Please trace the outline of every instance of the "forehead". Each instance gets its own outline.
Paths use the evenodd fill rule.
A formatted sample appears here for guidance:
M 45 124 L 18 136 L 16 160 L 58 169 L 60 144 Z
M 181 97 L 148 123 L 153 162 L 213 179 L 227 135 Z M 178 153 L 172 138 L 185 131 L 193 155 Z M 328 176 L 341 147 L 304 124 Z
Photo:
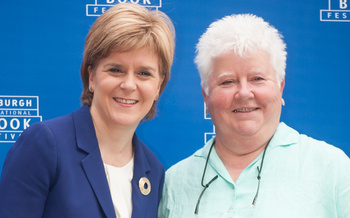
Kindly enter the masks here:
M 100 66 L 107 63 L 105 62 L 110 62 L 122 64 L 122 63 L 127 64 L 137 64 L 135 63 L 142 64 L 151 65 L 158 64 L 159 59 L 156 53 L 152 52 L 147 49 L 143 48 L 142 49 L 130 50 L 121 52 L 119 51 L 115 51 L 111 53 L 106 57 L 99 60 L 98 65 L 99 66 Z
M 244 72 L 249 73 L 259 72 L 263 73 L 264 72 L 268 73 L 270 72 L 274 72 L 271 62 L 270 56 L 264 52 L 258 51 L 253 52 L 246 54 L 243 56 L 237 55 L 234 51 L 230 51 L 222 54 L 212 59 L 212 74 L 215 74 L 217 76 L 222 76 Z

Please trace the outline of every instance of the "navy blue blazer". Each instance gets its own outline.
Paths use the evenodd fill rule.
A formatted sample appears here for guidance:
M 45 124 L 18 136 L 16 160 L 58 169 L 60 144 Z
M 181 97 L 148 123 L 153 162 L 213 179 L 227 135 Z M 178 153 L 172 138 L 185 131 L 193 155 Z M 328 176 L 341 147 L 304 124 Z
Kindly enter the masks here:
M 55 119 L 34 124 L 25 130 L 9 151 L 5 161 L 0 182 L 0 218 L 29 218 L 48 217 L 81 218 L 116 217 L 112 200 L 93 124 L 88 105 L 83 107 L 69 115 L 63 116 Z M 164 168 L 154 154 L 134 135 L 133 139 L 134 151 L 134 173 L 132 181 L 132 201 L 133 205 L 132 218 L 155 218 L 162 191 L 164 176 Z M 149 195 L 144 195 L 140 192 L 138 184 L 141 177 L 147 177 L 151 184 L 151 191 Z

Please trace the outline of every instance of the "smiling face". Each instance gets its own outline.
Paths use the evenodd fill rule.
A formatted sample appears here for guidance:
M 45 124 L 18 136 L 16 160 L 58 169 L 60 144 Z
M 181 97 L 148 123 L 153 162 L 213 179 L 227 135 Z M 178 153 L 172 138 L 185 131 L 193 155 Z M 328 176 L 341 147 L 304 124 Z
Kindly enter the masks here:
M 153 53 L 146 49 L 139 50 L 122 53 L 113 53 L 109 56 L 99 61 L 97 66 L 92 69 L 89 68 L 90 73 L 89 86 L 92 87 L 94 94 L 90 109 L 94 121 L 101 122 L 110 127 L 116 126 L 129 126 L 135 129 L 139 123 L 147 114 L 158 96 L 162 79 L 160 76 L 158 57 Z
M 277 80 L 276 75 L 270 61 L 269 56 L 261 52 L 255 52 L 244 58 L 238 56 L 232 51 L 223 54 L 218 57 L 213 59 L 213 69 L 209 79 L 208 87 L 209 87 L 208 95 L 203 92 L 203 95 L 213 122 L 216 128 L 217 137 L 223 137 L 227 136 L 234 137 L 247 137 L 254 136 L 261 137 L 272 136 L 278 126 L 281 112 L 281 101 L 284 84 L 284 80 L 279 86 Z

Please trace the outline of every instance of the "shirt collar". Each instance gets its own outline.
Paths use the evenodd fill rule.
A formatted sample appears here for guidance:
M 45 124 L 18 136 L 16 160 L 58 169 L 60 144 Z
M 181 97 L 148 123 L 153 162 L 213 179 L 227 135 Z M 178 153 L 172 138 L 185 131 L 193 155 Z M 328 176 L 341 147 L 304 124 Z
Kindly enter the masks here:
M 268 151 L 279 146 L 289 146 L 297 143 L 297 140 L 299 133 L 295 130 L 286 125 L 283 121 L 278 126 L 268 146 Z M 215 140 L 216 137 L 214 136 L 205 144 L 203 148 L 194 153 L 195 156 L 200 156 L 204 158 L 207 158 L 209 150 L 211 146 Z
M 285 123 L 281 122 L 277 128 L 268 146 L 267 151 L 271 150 L 277 147 L 283 147 L 292 145 L 297 143 L 297 141 L 299 134 L 297 131 L 287 126 Z
M 287 126 L 285 123 L 281 122 L 278 126 L 275 133 L 270 141 L 266 152 L 269 153 L 273 149 L 279 147 L 290 146 L 297 143 L 299 133 L 295 130 Z M 214 147 L 211 152 L 209 160 L 209 164 L 216 172 L 218 174 L 223 178 L 229 182 L 233 184 L 233 182 L 226 168 L 219 157 L 216 152 L 215 147 Z M 205 144 L 203 148 L 195 152 L 194 156 L 202 158 L 207 159 L 209 151 L 211 146 L 215 140 L 215 135 Z M 248 167 L 260 160 L 263 154 L 261 153 Z
M 214 146 L 210 154 L 208 165 L 212 166 L 210 167 L 216 172 L 210 172 L 210 170 L 206 173 L 208 176 L 208 178 L 210 178 L 216 174 L 218 175 L 229 182 L 229 183 L 233 184 L 233 183 L 232 179 L 218 155 L 215 148 Z M 198 150 L 194 155 L 196 157 L 202 158 L 206 160 L 210 149 L 215 140 L 215 136 L 209 140 L 202 149 Z M 205 183 L 209 181 L 204 181 Z

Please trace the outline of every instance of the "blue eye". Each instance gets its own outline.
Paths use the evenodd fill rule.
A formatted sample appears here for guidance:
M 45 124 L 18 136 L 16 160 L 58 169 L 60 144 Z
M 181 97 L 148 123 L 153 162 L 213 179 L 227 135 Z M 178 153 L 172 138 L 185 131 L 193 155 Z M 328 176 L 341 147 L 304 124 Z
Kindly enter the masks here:
M 257 81 L 261 81 L 265 79 L 261 77 L 260 77 L 256 77 L 252 80 Z
M 227 85 L 233 83 L 233 81 L 232 80 L 228 80 L 223 82 L 222 81 L 221 85 Z
M 147 71 L 141 71 L 139 74 L 139 75 L 144 76 L 151 76 L 151 73 Z
M 121 70 L 118 68 L 112 68 L 108 70 L 109 72 L 114 73 L 121 73 Z

